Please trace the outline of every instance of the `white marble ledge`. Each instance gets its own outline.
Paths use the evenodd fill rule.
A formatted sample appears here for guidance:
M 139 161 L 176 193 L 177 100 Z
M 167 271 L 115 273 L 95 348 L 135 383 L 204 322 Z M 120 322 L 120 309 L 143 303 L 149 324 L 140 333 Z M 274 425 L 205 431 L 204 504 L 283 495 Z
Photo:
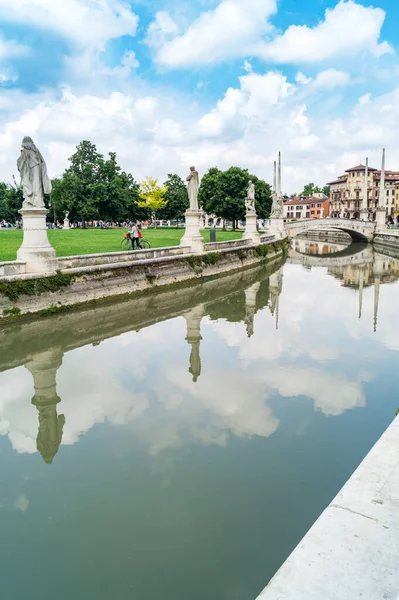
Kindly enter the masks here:
M 399 416 L 386 431 L 327 509 L 323 513 L 277 573 L 260 596 L 258 600 L 399 600 Z

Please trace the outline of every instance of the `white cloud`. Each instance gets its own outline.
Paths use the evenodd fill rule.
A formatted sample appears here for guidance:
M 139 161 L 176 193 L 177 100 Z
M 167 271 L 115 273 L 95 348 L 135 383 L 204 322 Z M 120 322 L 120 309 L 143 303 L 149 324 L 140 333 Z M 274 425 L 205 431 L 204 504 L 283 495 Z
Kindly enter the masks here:
M 295 77 L 295 81 L 299 84 L 305 85 L 309 84 L 312 80 L 312 78 L 307 76 L 301 72 L 298 72 Z
M 18 43 L 12 40 L 4 40 L 0 38 L 0 60 L 3 60 L 15 57 L 24 55 L 30 52 L 26 46 L 18 44 Z
M 268 19 L 277 11 L 276 0 L 222 0 L 215 9 L 204 12 L 181 35 L 177 35 L 177 26 L 167 13 L 158 13 L 157 18 L 149 27 L 148 36 L 152 46 L 157 48 L 156 59 L 159 64 L 169 67 L 179 68 L 213 64 L 224 60 L 243 57 L 256 56 L 266 61 L 281 64 L 315 63 L 325 61 L 338 56 L 350 56 L 363 52 L 370 53 L 377 57 L 393 51 L 387 42 L 379 42 L 381 30 L 386 14 L 381 8 L 366 7 L 351 0 L 341 0 L 334 8 L 326 10 L 324 19 L 314 27 L 292 25 L 284 32 L 273 37 L 275 31 Z M 161 19 L 169 26 L 165 37 Z
M 178 34 L 179 30 L 178 26 L 168 13 L 164 11 L 161 11 L 155 14 L 155 19 L 149 26 L 147 32 L 146 41 L 147 45 L 153 48 L 160 48 L 169 40 Z
M 332 89 L 345 86 L 350 83 L 350 75 L 346 72 L 332 68 L 320 72 L 315 79 L 313 84 L 315 88 L 322 89 Z
M 200 119 L 197 126 L 201 133 L 210 137 L 218 137 L 226 130 L 236 129 L 245 126 L 245 122 L 249 119 L 257 118 L 267 119 L 274 107 L 278 106 L 280 100 L 288 97 L 294 91 L 294 86 L 288 82 L 287 78 L 276 72 L 270 72 L 264 75 L 253 73 L 240 77 L 240 89 L 228 88 L 224 98 L 220 100 L 212 111 Z
M 385 17 L 385 13 L 381 8 L 365 7 L 352 1 L 341 0 L 333 9 L 326 9 L 325 19 L 314 28 L 292 25 L 282 34 L 269 43 L 260 43 L 258 47 L 258 54 L 260 58 L 278 63 L 311 63 L 324 61 L 333 57 L 345 55 L 350 58 L 353 53 L 364 52 L 370 52 L 376 56 L 392 52 L 392 48 L 385 42 L 379 43 L 380 34 Z
M 155 86 L 149 88 L 136 76 L 118 77 L 118 85 L 126 86 L 123 92 L 97 94 L 93 92 L 81 95 L 66 88 L 61 98 L 50 92 L 32 95 L 5 89 L 0 96 L 0 169 L 4 180 L 9 182 L 16 171 L 15 164 L 22 136 L 30 134 L 45 154 L 51 176 L 59 175 L 67 166 L 69 157 L 82 139 L 91 139 L 103 154 L 115 150 L 121 165 L 139 179 L 151 174 L 164 181 L 168 172 L 176 172 L 184 176 L 190 164 L 195 164 L 201 173 L 216 165 L 223 169 L 235 165 L 248 168 L 257 175 L 271 182 L 273 161 L 278 150 L 283 152 L 283 186 L 286 193 L 297 192 L 310 180 L 320 185 L 332 180 L 352 164 L 356 164 L 367 155 L 374 166 L 380 165 L 381 147 L 387 147 L 388 169 L 399 168 L 399 151 L 397 145 L 399 134 L 399 89 L 386 94 L 363 97 L 353 108 L 349 107 L 338 117 L 327 108 L 331 90 L 321 86 L 314 94 L 316 84 L 326 79 L 326 70 L 307 85 L 292 83 L 281 73 L 271 71 L 263 74 L 253 72 L 240 76 L 238 86 L 233 86 L 205 113 L 183 96 Z M 347 77 L 337 70 L 337 82 L 344 82 Z M 327 83 L 333 79 L 331 72 L 327 70 Z
M 158 44 L 159 50 L 155 58 L 159 64 L 171 67 L 181 67 L 194 66 L 200 64 L 214 64 L 225 59 L 246 56 L 255 39 L 271 31 L 271 27 L 267 19 L 276 12 L 276 0 L 222 0 L 216 8 L 202 13 L 189 27 L 183 35 L 177 36 L 161 45 Z M 157 29 L 157 25 L 150 24 L 149 36 L 153 36 L 153 31 Z
M 38 28 L 54 30 L 65 37 L 74 40 L 84 47 L 94 44 L 102 45 L 108 40 L 120 37 L 124 35 L 135 35 L 137 30 L 138 18 L 131 10 L 127 4 L 119 0 L 11 0 L 0 0 L 0 21 L 31 25 Z

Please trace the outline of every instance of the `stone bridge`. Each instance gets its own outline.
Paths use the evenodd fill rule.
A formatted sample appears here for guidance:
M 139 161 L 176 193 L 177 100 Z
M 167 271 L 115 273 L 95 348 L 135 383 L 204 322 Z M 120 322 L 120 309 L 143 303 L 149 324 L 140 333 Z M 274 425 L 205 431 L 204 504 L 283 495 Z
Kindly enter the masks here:
M 334 254 L 322 256 L 318 255 L 310 255 L 304 254 L 293 249 L 290 250 L 289 258 L 289 262 L 297 264 L 301 264 L 307 267 L 342 267 L 350 265 L 359 266 L 369 264 L 373 264 L 375 258 L 369 248 L 366 248 L 361 251 L 344 255 L 344 254 L 338 252 Z
M 303 219 L 285 223 L 285 227 L 289 240 L 300 234 L 312 231 L 335 231 L 339 230 L 348 233 L 354 241 L 365 241 L 372 242 L 377 223 L 357 220 L 347 219 L 324 218 L 326 219 Z

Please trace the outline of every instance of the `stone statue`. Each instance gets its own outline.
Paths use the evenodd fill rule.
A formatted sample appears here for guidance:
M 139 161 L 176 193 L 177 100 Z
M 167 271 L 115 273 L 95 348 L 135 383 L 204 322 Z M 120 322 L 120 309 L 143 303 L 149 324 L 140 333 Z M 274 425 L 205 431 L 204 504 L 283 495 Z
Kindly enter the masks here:
M 345 219 L 345 213 L 344 208 L 342 205 L 339 217 L 343 219 L 344 217 Z
M 41 209 L 45 208 L 44 199 L 44 194 L 50 194 L 52 190 L 51 182 L 47 174 L 47 169 L 46 164 L 41 154 L 30 137 L 24 137 L 20 156 L 17 162 L 18 170 L 20 174 L 24 200 L 23 205 L 23 209 L 37 208 Z
M 198 201 L 199 179 L 199 175 L 194 166 L 190 167 L 190 173 L 186 179 L 188 183 L 188 193 L 190 204 L 190 210 L 195 211 L 199 211 Z
M 271 217 L 275 218 L 279 218 L 283 217 L 284 212 L 284 208 L 283 201 L 278 195 L 277 192 L 273 192 L 272 196 L 273 200 L 272 204 Z
M 255 186 L 252 181 L 249 181 L 248 189 L 247 193 L 246 202 L 245 200 L 246 212 L 248 214 L 255 214 Z

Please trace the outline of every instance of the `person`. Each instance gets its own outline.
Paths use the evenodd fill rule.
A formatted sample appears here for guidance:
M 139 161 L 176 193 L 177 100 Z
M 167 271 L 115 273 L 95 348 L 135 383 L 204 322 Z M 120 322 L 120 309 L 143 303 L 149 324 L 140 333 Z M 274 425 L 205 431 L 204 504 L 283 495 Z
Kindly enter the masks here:
M 135 248 L 135 244 L 138 248 L 142 249 L 142 247 L 140 243 L 139 229 L 137 225 L 136 221 L 134 221 L 132 227 L 130 235 L 132 242 L 132 250 L 136 249 Z

